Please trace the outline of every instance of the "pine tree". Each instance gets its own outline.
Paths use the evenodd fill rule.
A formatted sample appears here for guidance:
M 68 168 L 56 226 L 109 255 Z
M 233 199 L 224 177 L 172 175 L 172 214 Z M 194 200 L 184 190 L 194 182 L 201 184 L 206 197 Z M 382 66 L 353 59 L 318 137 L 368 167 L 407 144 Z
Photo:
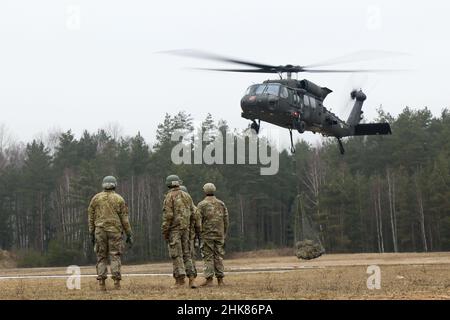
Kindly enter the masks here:
M 49 204 L 51 191 L 54 186 L 51 167 L 51 157 L 48 149 L 46 149 L 43 143 L 34 140 L 31 144 L 27 144 L 22 178 L 24 183 L 22 184 L 25 207 L 25 214 L 28 219 L 31 232 L 29 241 L 29 246 L 42 252 L 45 248 L 45 240 L 50 228 L 48 222 L 51 209 Z

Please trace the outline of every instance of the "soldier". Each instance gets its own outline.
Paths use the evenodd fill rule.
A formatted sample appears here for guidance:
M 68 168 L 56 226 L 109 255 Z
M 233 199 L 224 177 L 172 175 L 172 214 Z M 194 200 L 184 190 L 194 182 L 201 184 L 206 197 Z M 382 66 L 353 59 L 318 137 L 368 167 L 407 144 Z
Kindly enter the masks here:
M 163 205 L 162 233 L 165 239 L 168 243 L 169 254 L 173 262 L 173 274 L 176 286 L 184 286 L 186 274 L 189 279 L 189 285 L 192 289 L 196 287 L 194 282 L 196 274 L 194 270 L 191 257 L 190 242 L 190 231 L 194 222 L 193 216 L 195 212 L 193 210 L 194 206 L 190 195 L 180 189 L 181 181 L 177 175 L 169 175 L 166 179 L 166 184 L 169 190 L 165 197 Z
M 197 212 L 201 220 L 201 237 L 202 241 L 201 248 L 204 259 L 204 272 L 206 280 L 201 286 L 211 286 L 213 283 L 213 276 L 217 276 L 218 285 L 223 285 L 224 270 L 223 259 L 225 253 L 224 248 L 225 241 L 229 224 L 228 211 L 225 205 L 221 200 L 217 199 L 214 195 L 216 188 L 213 183 L 207 183 L 202 187 L 206 196 L 204 200 L 199 203 L 197 207 Z
M 200 218 L 197 213 L 197 209 L 193 203 L 192 202 L 192 206 L 191 210 L 194 214 L 191 216 L 191 220 L 193 218 L 195 223 L 191 223 L 190 234 L 190 249 L 193 268 L 194 274 L 194 278 L 198 277 L 197 276 L 196 261 L 196 249 L 198 248 L 200 240 L 200 235 L 201 223 Z M 180 189 L 183 191 L 189 194 L 187 187 L 181 184 Z
M 123 245 L 123 232 L 127 233 L 126 243 L 131 246 L 133 242 L 132 232 L 128 217 L 128 208 L 123 198 L 114 191 L 117 185 L 116 177 L 111 176 L 106 176 L 103 180 L 102 186 L 104 191 L 97 194 L 93 197 L 88 208 L 89 224 L 89 231 L 97 256 L 97 278 L 100 290 L 106 291 L 105 280 L 107 277 L 107 271 L 108 257 L 110 262 L 112 277 L 115 289 L 120 289 L 121 271 L 121 257 Z

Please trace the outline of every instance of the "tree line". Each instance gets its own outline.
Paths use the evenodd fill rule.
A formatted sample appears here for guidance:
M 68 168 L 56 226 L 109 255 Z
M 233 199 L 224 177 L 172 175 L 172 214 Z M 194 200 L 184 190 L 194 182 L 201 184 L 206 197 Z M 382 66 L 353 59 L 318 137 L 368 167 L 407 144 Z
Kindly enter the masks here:
M 227 252 L 286 247 L 293 247 L 297 240 L 308 237 L 301 227 L 300 216 L 305 215 L 312 221 L 313 229 L 328 253 L 345 252 L 376 252 L 437 251 L 450 249 L 450 112 L 445 108 L 439 116 L 434 116 L 427 108 L 416 110 L 405 108 L 396 118 L 382 110 L 378 110 L 378 121 L 388 121 L 391 125 L 393 134 L 388 136 L 352 137 L 344 140 L 345 156 L 340 155 L 335 139 L 324 139 L 321 144 L 313 145 L 301 140 L 296 143 L 296 153 L 292 154 L 286 150 L 279 151 L 279 173 L 271 176 L 260 176 L 260 166 L 251 164 L 235 165 L 175 165 L 170 161 L 171 151 L 176 142 L 171 141 L 171 133 L 180 129 L 193 134 L 208 132 L 208 139 L 202 143 L 206 145 L 215 139 L 217 133 L 232 132 L 224 120 L 215 121 L 209 113 L 199 128 L 194 128 L 192 117 L 185 112 L 165 116 L 157 130 L 154 144 L 150 146 L 139 133 L 132 137 L 126 137 L 114 126 L 91 133 L 86 131 L 78 138 L 70 131 L 49 135 L 48 139 L 36 139 L 26 144 L 5 140 L 5 131 L 0 126 L 0 248 L 17 252 L 22 266 L 64 265 L 71 263 L 83 264 L 95 261 L 87 230 L 87 206 L 92 196 L 99 191 L 102 177 L 111 174 L 119 178 L 118 192 L 125 198 L 130 210 L 130 219 L 135 237 L 135 246 L 127 252 L 125 259 L 129 262 L 140 262 L 167 258 L 167 249 L 160 232 L 161 218 L 161 205 L 166 189 L 163 179 L 170 174 L 178 174 L 183 180 L 195 202 L 202 200 L 203 196 L 201 188 L 206 181 L 214 182 L 218 189 L 217 196 L 226 202 L 230 215 L 230 233 L 227 244 Z M 243 133 L 235 131 L 237 139 L 246 139 Z

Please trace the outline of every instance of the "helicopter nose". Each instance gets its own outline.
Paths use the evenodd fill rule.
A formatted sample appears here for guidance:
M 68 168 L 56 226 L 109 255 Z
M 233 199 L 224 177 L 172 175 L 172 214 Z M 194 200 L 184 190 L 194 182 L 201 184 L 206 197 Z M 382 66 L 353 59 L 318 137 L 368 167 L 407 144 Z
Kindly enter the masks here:
M 266 105 L 267 103 L 267 99 L 268 99 L 267 95 L 262 94 L 257 94 L 253 100 L 254 105 L 258 106 L 256 107 L 261 107 Z
M 249 96 L 247 99 L 248 102 L 251 103 L 256 103 L 257 99 L 257 98 L 254 94 L 253 96 Z
M 241 106 L 244 107 L 249 107 L 256 106 L 257 102 L 257 99 L 256 95 L 253 95 L 249 96 L 244 96 L 241 100 Z
M 257 113 L 263 113 L 268 112 L 270 113 L 275 111 L 278 105 L 278 97 L 270 95 L 260 94 L 262 95 L 258 95 L 246 96 L 241 100 L 241 108 L 244 112 Z

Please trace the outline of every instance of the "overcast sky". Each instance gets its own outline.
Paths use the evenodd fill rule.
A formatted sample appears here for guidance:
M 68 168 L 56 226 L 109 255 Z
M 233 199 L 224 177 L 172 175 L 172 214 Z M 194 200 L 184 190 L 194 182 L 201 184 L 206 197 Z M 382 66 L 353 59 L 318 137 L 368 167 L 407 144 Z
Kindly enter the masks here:
M 365 76 L 331 75 L 300 75 L 334 91 L 325 101 L 325 105 L 346 120 L 349 110 L 342 107 L 353 87 L 361 87 L 369 95 L 364 108 L 366 118 L 373 118 L 379 104 L 396 116 L 405 106 L 418 107 L 428 106 L 436 116 L 450 103 L 448 74 L 450 70 L 450 46 L 448 41 L 450 5 L 448 1 L 338 1 L 334 0 L 322 1 L 227 1 L 69 0 L 0 0 L 0 121 L 21 140 L 28 141 L 38 134 L 56 128 L 63 130 L 72 129 L 78 136 L 85 128 L 93 132 L 111 122 L 119 122 L 128 136 L 140 131 L 148 141 L 153 142 L 157 124 L 162 121 L 165 111 L 172 114 L 184 109 L 201 121 L 209 111 L 217 119 L 226 119 L 233 128 L 247 128 L 248 120 L 240 118 L 240 99 L 247 86 L 274 76 L 257 74 L 235 74 L 192 71 L 186 67 L 231 67 L 223 64 L 154 53 L 163 50 L 194 48 L 271 64 L 308 64 L 360 50 L 382 50 L 408 53 L 410 55 L 338 66 L 344 67 L 412 68 L 414 72 Z M 303 136 L 311 142 L 313 135 L 308 133 Z M 269 130 L 273 125 L 264 124 L 263 129 Z

